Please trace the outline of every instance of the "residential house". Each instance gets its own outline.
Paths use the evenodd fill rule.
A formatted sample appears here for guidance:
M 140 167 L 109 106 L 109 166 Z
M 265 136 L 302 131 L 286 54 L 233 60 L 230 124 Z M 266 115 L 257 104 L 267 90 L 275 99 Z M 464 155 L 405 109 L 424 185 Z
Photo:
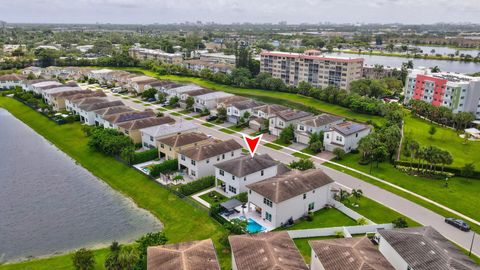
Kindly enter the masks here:
M 158 139 L 174 135 L 183 133 L 196 131 L 199 126 L 189 121 L 182 121 L 177 123 L 162 125 L 164 126 L 157 126 L 146 128 L 141 130 L 142 144 L 144 148 L 155 148 L 155 147 L 159 148 L 159 144 Z
M 93 92 L 89 90 L 72 90 L 70 91 L 66 91 L 48 94 L 49 98 L 49 101 L 54 109 L 54 110 L 59 111 L 65 109 L 66 109 L 66 100 L 70 97 L 82 94 L 89 94 Z M 58 88 L 53 88 L 56 89 Z
M 332 151 L 336 148 L 341 148 L 347 153 L 357 148 L 359 143 L 360 139 L 368 135 L 371 130 L 371 126 L 353 122 L 348 121 L 339 124 L 333 125 L 330 130 L 324 133 L 324 146 L 327 151 Z
M 246 116 L 248 115 L 247 119 L 244 119 L 248 121 L 252 115 L 253 114 L 253 110 L 258 107 L 263 105 L 264 104 L 253 100 L 245 100 L 247 101 L 234 102 L 228 105 L 226 109 L 227 113 L 227 121 L 236 124 L 238 124 L 241 118 Z
M 104 127 L 107 128 L 111 128 L 116 129 L 118 128 L 118 124 L 122 123 L 139 119 L 154 117 L 157 116 L 155 112 L 151 110 L 146 110 L 144 111 L 135 111 L 122 113 L 111 115 L 106 116 L 102 119 L 104 119 Z
M 86 98 L 85 101 L 78 103 L 76 108 L 81 120 L 83 119 L 85 124 L 90 125 L 97 125 L 95 126 L 103 125 L 103 121 L 96 121 L 97 117 L 95 111 L 99 109 L 118 106 L 122 106 L 125 104 L 119 100 L 114 101 L 110 101 L 104 98 Z
M 236 158 L 240 156 L 242 152 L 242 145 L 241 145 L 233 139 L 230 139 L 225 141 L 215 140 L 211 140 L 209 143 L 198 146 L 180 150 L 178 153 L 179 169 L 185 171 L 185 174 L 190 176 L 191 178 L 196 179 L 212 175 L 215 173 L 214 165 L 220 162 Z
M 100 82 L 100 83 L 104 83 L 105 81 L 104 79 L 106 75 L 107 74 L 113 71 L 114 70 L 108 69 L 95 69 L 90 71 L 85 75 L 90 79 L 94 79 Z
M 229 197 L 231 197 L 247 191 L 246 185 L 258 182 L 259 181 L 276 176 L 278 173 L 279 162 L 275 161 L 267 154 L 258 155 L 258 154 L 253 157 L 249 156 L 244 156 L 219 163 L 215 165 L 215 187 L 220 188 Z
M 58 87 L 45 90 L 42 92 L 42 96 L 44 100 L 47 104 L 52 105 L 57 111 L 58 109 L 54 107 L 58 107 L 58 104 L 55 102 L 57 94 L 64 93 L 68 93 L 70 92 L 77 93 L 80 91 L 85 91 L 81 89 L 83 88 L 72 86 L 61 86 L 63 87 Z M 53 106 L 54 104 L 57 106 Z
M 16 74 L 8 74 L 0 76 L 0 89 L 9 89 L 15 87 L 24 87 L 24 81 L 26 78 L 25 76 Z
M 198 90 L 203 89 L 203 88 L 197 85 L 193 84 L 189 84 L 187 85 L 182 85 L 178 87 L 168 88 L 164 90 L 164 92 L 167 96 L 167 99 L 170 99 L 172 97 L 178 97 L 180 100 L 181 95 L 186 92 Z
M 152 82 L 145 85 L 144 88 L 144 89 L 148 89 L 153 88 L 160 92 L 164 92 L 166 89 L 173 88 L 181 86 L 181 84 L 175 83 L 170 81 L 162 80 L 159 80 Z
M 178 158 L 178 152 L 183 149 L 187 149 L 191 147 L 194 147 L 206 144 L 210 142 L 209 137 L 203 133 L 197 132 L 188 132 L 186 133 L 182 133 L 171 136 L 158 139 L 158 146 L 159 156 L 161 159 L 164 158 L 167 160 L 176 159 Z
M 185 108 L 186 106 L 186 100 L 190 97 L 194 98 L 193 99 L 197 96 L 210 93 L 215 92 L 214 90 L 202 88 L 203 89 L 199 89 L 185 92 L 180 95 L 180 101 L 179 99 L 180 107 Z
M 230 64 L 213 62 L 199 59 L 190 59 L 192 60 L 187 60 L 183 61 L 182 66 L 191 70 L 195 71 L 200 72 L 205 69 L 209 70 L 213 73 L 221 72 L 223 73 L 230 74 L 235 67 L 234 65 Z
M 217 91 L 218 92 L 214 92 L 201 95 L 195 97 L 194 110 L 194 111 L 199 112 L 203 111 L 205 109 L 211 110 L 217 108 L 217 104 L 223 99 L 227 97 L 233 96 L 234 95 L 228 93 Z
M 33 66 L 29 66 L 31 67 L 24 68 L 22 71 L 22 74 L 26 76 L 29 76 L 27 75 L 31 74 L 37 78 L 41 76 L 42 72 L 42 68 Z
M 93 112 L 95 116 L 95 123 L 98 123 L 98 125 L 103 126 L 105 125 L 105 117 L 112 115 L 125 113 L 129 112 L 133 112 L 134 110 L 127 106 L 119 105 L 120 106 L 115 106 L 103 108 L 96 110 L 93 111 Z
M 188 242 L 184 242 L 166 245 L 156 246 L 149 246 L 147 249 L 147 270 L 221 270 L 214 245 L 211 239 L 207 239 L 205 240 Z
M 295 128 L 298 122 L 309 118 L 313 115 L 310 113 L 294 109 L 287 109 L 289 110 L 284 110 L 277 112 L 275 117 L 270 118 L 269 126 L 269 130 L 271 134 L 276 136 L 280 135 L 281 131 L 285 128 L 291 125 Z
M 131 90 L 137 93 L 142 93 L 145 89 L 145 85 L 159 81 L 159 80 L 152 77 L 146 76 L 138 76 L 136 77 L 130 78 L 129 83 L 128 83 Z
M 175 120 L 167 115 L 163 117 L 154 117 L 138 119 L 117 124 L 119 131 L 125 134 L 130 137 L 135 144 L 142 142 L 142 135 L 140 130 L 150 127 L 161 126 L 166 124 L 170 124 L 175 122 Z
M 303 258 L 287 231 L 281 231 L 277 232 L 271 232 L 252 234 L 236 235 L 232 235 L 228 237 L 230 244 L 232 255 L 232 270 L 255 270 L 259 269 L 292 270 L 307 270 L 309 269 L 305 263 Z
M 264 105 L 253 109 L 253 111 L 252 116 L 249 123 L 249 127 L 254 130 L 259 131 L 269 128 L 268 127 L 270 119 L 276 117 L 277 113 L 281 111 L 288 110 L 289 108 L 281 105 L 273 104 L 266 104 Z
M 422 270 L 438 269 L 453 270 L 480 270 L 479 266 L 467 256 L 457 247 L 432 227 L 426 226 L 424 227 L 419 227 L 385 230 L 379 230 L 377 234 L 379 243 L 379 250 L 396 270 L 402 270 L 407 269 Z
M 64 97 L 65 107 L 66 110 L 75 113 L 73 114 L 78 114 L 76 111 L 76 103 L 83 99 L 87 98 L 96 97 L 106 97 L 106 94 L 101 91 L 96 91 L 84 90 L 85 92 L 72 95 L 69 95 Z
M 335 270 L 339 269 L 346 270 L 362 270 L 366 269 L 373 270 L 395 270 L 392 266 L 378 250 L 368 237 L 365 236 L 361 237 L 342 238 L 334 239 L 318 240 L 308 241 L 311 248 L 311 257 L 310 270 Z
M 311 169 L 304 171 L 293 170 L 277 176 L 251 184 L 247 185 L 248 193 L 248 209 L 252 209 L 251 204 L 254 205 L 257 213 L 264 221 L 276 228 L 302 217 L 310 212 L 314 212 L 323 208 L 332 197 L 330 190 L 334 181 L 326 174 L 322 170 L 316 169 Z
M 232 96 L 226 97 L 222 99 L 218 102 L 217 107 L 218 108 L 222 107 L 226 109 L 229 105 L 235 102 L 238 102 L 250 100 L 251 99 L 241 96 L 234 95 Z
M 181 53 L 168 53 L 161 50 L 155 49 L 150 49 L 137 47 L 133 47 L 128 50 L 129 55 L 133 58 L 141 60 L 154 60 L 169 64 L 180 64 L 183 60 L 183 54 Z
M 40 82 L 31 84 L 27 87 L 27 91 L 33 91 L 35 94 L 40 95 L 41 95 L 44 90 L 63 86 L 62 83 L 61 83 L 57 81 L 42 81 Z
M 313 116 L 312 118 L 301 121 L 297 124 L 295 132 L 295 141 L 299 143 L 308 144 L 311 133 L 318 133 L 328 131 L 334 125 L 342 123 L 344 120 L 344 118 L 334 115 L 324 113 L 319 115 Z

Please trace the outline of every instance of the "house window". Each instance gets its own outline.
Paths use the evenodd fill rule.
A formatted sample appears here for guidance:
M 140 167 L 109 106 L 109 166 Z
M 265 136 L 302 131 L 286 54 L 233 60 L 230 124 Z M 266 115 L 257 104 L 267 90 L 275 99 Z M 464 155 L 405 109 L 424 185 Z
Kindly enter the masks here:
M 329 138 L 329 134 L 327 132 L 326 137 L 328 140 Z
M 150 136 L 150 141 L 154 142 L 153 141 L 153 136 Z
M 127 134 L 128 136 L 129 132 L 128 130 L 127 130 L 125 130 L 125 134 Z
M 235 176 L 233 174 L 232 176 L 232 180 L 235 180 Z
M 196 176 L 196 172 L 192 170 L 191 173 L 192 176 Z
M 159 146 L 163 149 L 164 148 L 164 144 L 162 144 Z
M 220 175 L 224 176 L 224 172 L 225 171 L 221 170 L 219 172 Z
M 264 204 L 270 207 L 272 207 L 272 201 L 266 198 L 264 198 Z
M 234 155 L 234 151 L 232 151 L 231 154 L 232 158 Z
M 236 188 L 231 186 L 229 186 L 229 191 L 232 193 L 236 194 Z
M 264 176 L 264 170 L 261 170 L 261 176 Z
M 217 161 L 221 160 L 220 159 L 220 156 L 217 156 Z
M 251 194 L 251 190 L 249 190 L 249 194 Z
M 207 165 L 209 163 L 209 159 L 207 159 L 206 161 Z
M 303 199 L 306 199 L 306 194 L 303 194 Z
M 312 211 L 314 208 L 314 202 L 313 202 L 309 204 L 308 207 L 308 211 Z
M 356 133 L 356 137 L 358 137 L 358 133 Z
M 222 154 L 222 159 L 225 159 L 225 154 Z
M 336 139 L 337 141 L 342 142 L 342 137 L 341 136 L 337 136 Z
M 181 160 L 185 161 L 185 156 L 183 155 L 181 155 Z
M 271 222 L 272 220 L 272 215 L 270 213 L 266 212 L 265 213 L 265 219 Z
M 191 164 L 195 166 L 196 165 L 196 161 L 195 160 L 191 160 Z
M 244 181 L 248 180 L 246 179 L 248 178 L 244 177 Z

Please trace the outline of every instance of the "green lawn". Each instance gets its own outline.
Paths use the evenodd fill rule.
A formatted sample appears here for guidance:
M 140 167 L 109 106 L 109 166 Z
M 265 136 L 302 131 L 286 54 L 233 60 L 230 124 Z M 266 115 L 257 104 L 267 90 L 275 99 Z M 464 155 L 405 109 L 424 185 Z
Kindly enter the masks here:
M 264 146 L 277 150 L 279 150 L 283 148 L 282 146 L 277 145 L 270 143 L 265 143 Z
M 122 97 L 122 99 L 131 99 L 128 97 Z
M 152 104 L 148 103 L 144 103 L 143 106 L 152 106 Z
M 237 132 L 239 132 L 243 130 L 243 127 L 238 127 L 235 125 L 230 126 L 225 128 L 220 129 L 219 131 L 229 134 L 233 134 Z
M 292 154 L 292 155 L 301 159 L 308 159 L 311 157 L 301 152 L 296 152 Z
M 193 120 L 196 118 L 190 117 L 186 117 L 183 119 L 188 120 Z
M 350 226 L 357 225 L 356 221 L 347 216 L 338 210 L 333 208 L 324 208 L 314 213 L 313 221 L 300 221 L 292 226 L 287 228 L 287 230 L 309 229 L 314 228 L 339 227 L 337 226 Z
M 219 129 L 219 131 L 229 134 L 233 134 L 237 132 L 228 128 L 221 128 L 223 129 Z
M 190 110 L 182 110 L 180 111 L 179 112 L 179 113 L 184 114 L 189 114 L 193 112 Z
M 456 131 L 448 128 L 441 127 L 438 125 L 430 123 L 422 119 L 414 117 L 409 114 L 405 118 L 405 124 L 404 135 L 412 138 L 420 143 L 420 145 L 425 146 L 433 145 L 450 152 L 454 159 L 452 166 L 457 167 L 463 167 L 464 164 L 468 163 L 472 163 L 476 164 L 476 169 L 480 170 L 480 142 L 470 141 L 465 142 L 462 138 L 459 137 Z M 431 126 L 435 126 L 437 130 L 436 134 L 431 137 L 428 132 Z M 407 159 L 403 157 L 403 159 Z
M 272 142 L 274 143 L 282 146 L 283 146 L 287 147 L 292 144 L 292 142 L 288 143 L 286 143 L 279 139 L 276 140 Z
M 399 186 L 414 192 L 444 205 L 477 220 L 480 220 L 480 213 L 478 210 L 480 207 L 480 200 L 478 200 L 478 194 L 480 194 L 480 181 L 473 179 L 469 179 L 457 177 L 450 178 L 448 188 L 444 188 L 444 181 L 442 180 L 411 176 L 404 173 L 396 169 L 389 163 L 381 163 L 378 168 L 374 165 L 371 174 Z M 416 197 L 362 175 L 344 169 L 328 163 L 323 164 L 349 174 L 406 198 L 435 212 L 447 217 L 451 216 L 456 217 L 453 214 Z M 336 162 L 356 169 L 364 172 L 369 173 L 369 165 L 358 165 L 359 154 L 348 154 L 344 159 Z M 480 227 L 470 224 L 474 230 L 480 231 Z
M 173 116 L 181 116 L 181 114 L 177 112 L 171 112 L 170 114 Z
M 0 106 L 8 110 L 16 117 L 32 128 L 78 162 L 82 166 L 114 188 L 130 198 L 140 207 L 148 210 L 158 218 L 164 225 L 164 230 L 170 242 L 186 241 L 211 238 L 215 241 L 220 260 L 225 270 L 230 268 L 230 254 L 223 252 L 223 246 L 218 241 L 225 231 L 221 226 L 209 217 L 206 211 L 193 206 L 162 187 L 141 173 L 127 166 L 113 158 L 91 150 L 87 145 L 87 139 L 82 132 L 80 123 L 58 125 L 19 102 L 10 98 L 0 97 Z M 16 265 L 0 266 L 0 269 L 73 269 L 68 255 L 37 260 L 22 264 L 17 268 Z M 96 254 L 100 257 L 105 254 L 97 250 Z
M 142 103 L 142 101 L 138 100 L 133 100 L 134 103 Z
M 156 109 L 159 111 L 166 111 L 168 110 L 162 107 L 161 107 Z
M 211 191 L 200 196 L 200 198 L 204 200 L 210 204 L 211 205 L 215 203 L 221 203 L 227 201 L 229 198 L 215 191 Z M 210 195 L 213 194 L 213 196 Z
M 208 127 L 213 127 L 216 125 L 207 122 L 205 123 L 204 123 L 201 125 Z

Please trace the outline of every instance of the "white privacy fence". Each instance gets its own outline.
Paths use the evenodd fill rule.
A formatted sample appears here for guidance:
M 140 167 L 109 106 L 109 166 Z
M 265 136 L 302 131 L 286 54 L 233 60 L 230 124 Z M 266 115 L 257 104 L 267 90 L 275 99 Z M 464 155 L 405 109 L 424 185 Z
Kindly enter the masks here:
M 345 237 L 350 237 L 353 235 L 358 234 L 375 233 L 379 229 L 393 229 L 393 224 L 388 223 L 386 224 L 379 224 L 363 225 L 351 226 L 339 227 L 321 228 L 311 229 L 295 230 L 291 230 L 287 231 L 290 237 L 294 239 L 295 238 L 306 238 L 328 236 L 332 236 L 337 234 L 337 232 L 342 232 Z
M 355 220 L 357 220 L 361 218 L 363 218 L 367 221 L 367 225 L 371 225 L 375 224 L 375 223 L 361 215 L 355 211 L 347 207 L 342 203 L 335 200 L 330 200 L 329 203 L 331 205 L 346 215 Z

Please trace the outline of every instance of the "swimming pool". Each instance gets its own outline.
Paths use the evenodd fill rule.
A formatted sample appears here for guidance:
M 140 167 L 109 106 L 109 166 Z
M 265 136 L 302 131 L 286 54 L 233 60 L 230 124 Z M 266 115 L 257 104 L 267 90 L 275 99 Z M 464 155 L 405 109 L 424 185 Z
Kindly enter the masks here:
M 261 225 L 251 218 L 248 218 L 247 222 L 247 226 L 246 228 L 247 232 L 252 233 L 256 233 L 261 232 L 266 230 L 266 228 Z M 238 219 L 244 220 L 247 219 L 243 216 Z

